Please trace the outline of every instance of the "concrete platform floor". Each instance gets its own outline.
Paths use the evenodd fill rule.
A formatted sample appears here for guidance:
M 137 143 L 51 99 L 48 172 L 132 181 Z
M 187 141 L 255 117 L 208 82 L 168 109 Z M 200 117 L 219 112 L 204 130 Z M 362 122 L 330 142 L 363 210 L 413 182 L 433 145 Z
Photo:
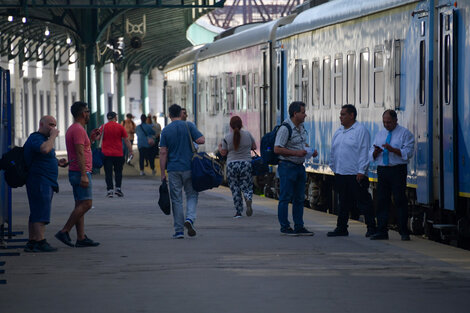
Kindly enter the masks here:
M 57 241 L 53 236 L 64 224 L 73 206 L 73 198 L 71 188 L 65 176 L 60 177 L 60 193 L 54 196 L 52 220 L 46 231 L 47 240 L 60 251 L 53 253 L 25 253 L 21 248 L 4 250 L 0 252 L 20 252 L 20 256 L 0 257 L 6 264 L 0 268 L 6 271 L 0 277 L 8 282 L 0 287 L 0 313 L 83 312 L 160 312 L 231 313 L 280 312 L 469 312 L 468 296 L 470 292 L 470 252 L 412 236 L 412 242 L 401 242 L 397 233 L 392 232 L 390 241 L 370 241 L 364 237 L 365 226 L 358 222 L 350 222 L 350 237 L 327 238 L 325 233 L 335 227 L 336 216 L 305 209 L 305 226 L 316 233 L 314 237 L 290 237 L 280 236 L 277 218 L 277 201 L 254 196 L 254 216 L 233 219 L 234 210 L 229 189 L 222 187 L 216 190 L 201 193 L 199 199 L 196 237 L 173 240 L 172 217 L 164 215 L 157 206 L 159 178 L 150 176 L 140 177 L 135 169 L 127 167 L 123 185 L 124 198 L 105 198 L 104 176 L 93 176 L 94 208 L 86 216 L 86 232 L 89 237 L 100 242 L 101 246 L 94 248 L 70 248 Z M 28 207 L 25 188 L 14 190 L 14 230 L 26 232 L 21 238 L 27 238 Z

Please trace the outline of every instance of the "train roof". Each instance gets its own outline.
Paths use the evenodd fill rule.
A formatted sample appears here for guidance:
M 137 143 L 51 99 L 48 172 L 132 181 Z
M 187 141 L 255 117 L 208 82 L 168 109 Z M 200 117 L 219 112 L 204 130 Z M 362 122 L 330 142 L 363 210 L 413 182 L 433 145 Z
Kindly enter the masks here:
M 279 26 L 292 21 L 295 15 L 293 15 L 262 24 L 224 38 L 218 40 L 204 47 L 198 57 L 198 60 L 202 60 L 211 57 L 223 54 L 229 52 L 268 42 L 273 39 L 273 34 Z
M 193 64 L 195 61 L 198 53 L 200 49 L 204 47 L 204 45 L 197 45 L 199 46 L 194 46 L 184 50 L 179 53 L 181 54 L 178 55 L 170 61 L 168 62 L 164 69 L 164 73 L 186 65 Z
M 375 13 L 419 1 L 417 0 L 363 0 L 359 1 L 343 0 L 333 0 L 307 10 L 299 14 L 292 23 L 280 28 L 277 35 L 277 38 L 283 38 L 295 34 L 306 32 L 311 30 L 354 19 L 362 16 L 366 16 Z

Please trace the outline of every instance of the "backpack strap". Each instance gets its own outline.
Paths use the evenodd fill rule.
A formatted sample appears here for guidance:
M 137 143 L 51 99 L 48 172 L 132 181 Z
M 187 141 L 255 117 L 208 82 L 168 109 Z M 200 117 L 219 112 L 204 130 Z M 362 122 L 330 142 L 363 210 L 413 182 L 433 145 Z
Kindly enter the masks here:
M 292 135 L 292 126 L 291 128 L 290 124 L 284 122 L 279 126 L 285 126 L 288 130 L 289 133 L 288 140 L 289 141 Z

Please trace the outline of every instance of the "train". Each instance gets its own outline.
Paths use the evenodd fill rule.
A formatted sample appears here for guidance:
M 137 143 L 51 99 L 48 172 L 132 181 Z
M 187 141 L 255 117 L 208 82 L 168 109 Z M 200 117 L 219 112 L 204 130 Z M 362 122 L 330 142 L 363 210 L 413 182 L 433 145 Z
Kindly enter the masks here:
M 307 117 L 304 124 L 309 135 L 308 144 L 318 150 L 318 157 L 306 160 L 307 182 L 305 194 L 306 204 L 314 209 L 336 213 L 338 206 L 338 198 L 332 183 L 333 174 L 328 164 L 332 135 L 340 127 L 339 114 L 342 104 L 352 104 L 357 107 L 359 121 L 367 127 L 372 139 L 382 127 L 382 114 L 387 109 L 397 110 L 399 124 L 409 129 L 415 135 L 415 153 L 408 165 L 407 188 L 410 228 L 416 234 L 423 234 L 433 239 L 468 247 L 470 240 L 470 126 L 470 70 L 470 10 L 470 1 L 426 0 L 364 0 L 358 1 L 334 0 L 292 14 L 274 21 L 253 25 L 240 31 L 232 30 L 213 42 L 184 51 L 168 63 L 164 69 L 164 108 L 176 102 L 187 109 L 190 118 L 207 138 L 203 149 L 209 152 L 215 151 L 219 142 L 229 131 L 228 121 L 232 115 L 240 116 L 246 129 L 251 132 L 259 145 L 260 139 L 288 116 L 287 107 L 293 101 L 303 101 L 306 105 Z M 263 193 L 272 197 L 278 195 L 278 178 L 273 174 L 261 180 Z M 369 169 L 370 191 L 375 196 L 377 178 L 376 165 L 372 162 Z

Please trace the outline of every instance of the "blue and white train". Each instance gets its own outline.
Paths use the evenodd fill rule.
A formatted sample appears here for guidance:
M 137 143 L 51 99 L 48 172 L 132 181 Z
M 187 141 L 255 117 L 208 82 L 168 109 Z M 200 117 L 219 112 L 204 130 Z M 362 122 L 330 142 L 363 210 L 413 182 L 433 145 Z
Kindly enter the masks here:
M 342 104 L 354 104 L 358 111 L 358 120 L 368 127 L 372 139 L 382 127 L 382 112 L 387 109 L 395 109 L 398 113 L 399 123 L 414 132 L 416 143 L 416 152 L 408 167 L 408 195 L 410 203 L 410 227 L 416 232 L 465 244 L 469 242 L 470 232 L 470 77 L 470 1 L 428 0 L 363 0 L 359 1 L 335 0 L 274 21 L 257 25 L 203 46 L 194 47 L 175 58 L 165 67 L 165 104 L 177 103 L 187 108 L 191 118 L 206 137 L 205 151 L 212 152 L 229 129 L 228 122 L 231 115 L 239 115 L 247 128 L 259 143 L 260 138 L 287 117 L 287 105 L 296 99 L 307 103 L 307 118 L 305 123 L 309 136 L 309 145 L 319 150 L 319 157 L 306 161 L 308 176 L 306 198 L 311 207 L 335 212 L 337 203 L 336 196 L 331 184 L 332 172 L 327 165 L 332 135 L 340 125 L 339 114 Z M 376 180 L 376 165 L 371 163 L 369 175 L 373 192 Z M 265 187 L 265 193 L 277 194 L 275 177 Z

